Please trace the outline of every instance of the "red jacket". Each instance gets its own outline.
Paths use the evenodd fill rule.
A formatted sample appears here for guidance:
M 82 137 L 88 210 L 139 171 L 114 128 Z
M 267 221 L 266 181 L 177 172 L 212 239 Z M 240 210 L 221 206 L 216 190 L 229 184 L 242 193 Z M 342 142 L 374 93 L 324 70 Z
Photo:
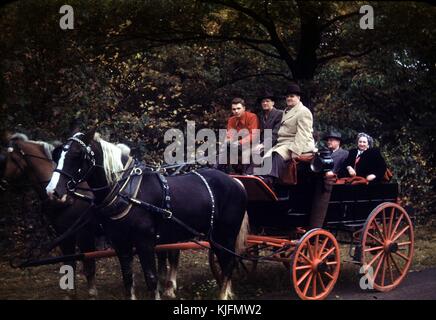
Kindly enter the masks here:
M 229 130 L 234 129 L 238 132 L 243 129 L 247 129 L 250 133 L 244 137 L 239 139 L 239 142 L 242 144 L 250 143 L 252 141 L 254 134 L 253 129 L 260 129 L 259 122 L 257 115 L 253 113 L 246 111 L 242 117 L 240 118 L 233 116 L 228 119 L 227 126 L 227 139 L 234 140 L 235 133 Z

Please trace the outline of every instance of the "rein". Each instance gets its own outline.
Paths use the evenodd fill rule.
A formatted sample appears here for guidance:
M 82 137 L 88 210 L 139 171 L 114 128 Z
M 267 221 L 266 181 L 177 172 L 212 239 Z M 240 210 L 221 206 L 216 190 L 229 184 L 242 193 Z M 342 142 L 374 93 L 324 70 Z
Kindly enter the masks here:
M 103 201 L 104 205 L 100 207 L 95 205 L 92 200 L 92 208 L 99 210 L 104 209 L 107 203 L 111 204 L 119 197 L 131 204 L 143 208 L 149 212 L 160 215 L 164 219 L 171 220 L 190 232 L 195 236 L 200 237 L 207 237 L 211 243 L 217 248 L 225 251 L 241 259 L 252 260 L 260 260 L 267 257 L 255 258 L 257 257 L 244 257 L 214 241 L 212 237 L 212 232 L 214 224 L 215 212 L 215 199 L 212 191 L 206 179 L 199 173 L 193 170 L 191 173 L 196 175 L 201 179 L 207 190 L 211 199 L 211 212 L 210 227 L 207 235 L 196 230 L 173 215 L 170 204 L 171 198 L 168 183 L 165 177 L 160 173 L 153 170 L 156 173 L 162 187 L 163 197 L 163 205 L 160 207 L 136 198 L 136 195 L 132 196 L 122 193 L 120 189 L 116 190 L 120 185 L 124 181 L 135 175 L 143 175 L 143 170 L 135 164 L 131 170 L 131 173 L 117 182 L 109 195 L 114 191 L 114 197 Z M 83 141 L 76 137 L 72 137 L 67 141 L 76 141 L 85 150 L 85 154 L 82 160 L 88 160 L 91 164 L 84 176 L 77 181 L 74 176 L 62 170 L 54 170 L 70 178 L 67 184 L 68 190 L 77 196 L 75 191 L 77 184 L 87 179 L 91 171 L 97 166 L 95 162 L 95 155 L 90 146 L 85 144 Z M 83 226 L 79 223 L 82 217 L 82 215 L 71 228 L 66 233 L 72 232 L 77 225 L 78 229 Z M 192 241 L 203 247 L 206 247 L 194 238 Z M 101 190 L 110 188 L 112 186 L 108 185 L 97 189 Z M 273 253 L 273 255 L 282 250 L 285 251 L 289 248 L 282 248 Z M 94 192 L 97 188 L 85 189 Z M 162 167 L 158 167 L 159 171 Z M 130 168 L 123 170 L 124 172 Z

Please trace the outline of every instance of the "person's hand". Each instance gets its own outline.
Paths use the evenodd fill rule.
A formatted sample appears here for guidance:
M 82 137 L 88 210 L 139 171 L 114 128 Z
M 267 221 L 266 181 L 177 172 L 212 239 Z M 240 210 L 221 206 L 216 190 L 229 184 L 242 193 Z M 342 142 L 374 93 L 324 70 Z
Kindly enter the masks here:
M 335 176 L 335 173 L 332 171 L 328 171 L 327 173 L 326 171 L 326 176 L 331 177 Z
M 369 181 L 371 181 L 375 179 L 376 177 L 376 175 L 372 174 L 369 175 L 365 178 Z
M 351 167 L 347 167 L 348 172 L 351 177 L 357 176 L 356 175 L 356 174 L 355 170 Z
M 291 157 L 292 159 L 296 159 L 300 156 L 299 155 L 293 152 L 291 152 Z

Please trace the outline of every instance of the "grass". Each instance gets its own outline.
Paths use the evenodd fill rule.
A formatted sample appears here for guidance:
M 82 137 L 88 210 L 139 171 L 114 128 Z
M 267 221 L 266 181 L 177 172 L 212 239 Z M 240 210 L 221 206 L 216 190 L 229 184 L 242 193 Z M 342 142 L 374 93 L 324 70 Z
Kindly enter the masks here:
M 0 266 L 0 299 L 62 299 L 66 297 L 65 292 L 59 288 L 59 265 L 42 266 L 23 270 L 11 268 L 7 261 L 1 261 Z M 249 274 L 242 272 L 236 274 L 233 284 L 237 299 L 295 299 L 296 295 L 293 290 L 290 278 L 290 272 L 280 263 L 263 262 L 259 264 L 255 273 Z M 219 296 L 216 282 L 210 271 L 208 263 L 207 252 L 199 250 L 182 252 L 178 280 L 178 299 L 186 300 L 207 299 L 215 299 Z M 436 223 L 433 221 L 415 228 L 415 253 L 411 271 L 417 271 L 427 268 L 436 266 Z M 110 300 L 124 299 L 123 288 L 118 263 L 115 257 L 97 261 L 97 282 L 99 293 L 99 299 Z M 336 288 L 352 285 L 357 290 L 359 281 L 359 266 L 344 262 L 341 268 L 341 272 Z M 136 258 L 133 266 L 138 285 L 137 289 L 138 297 L 142 299 L 148 299 L 144 279 Z M 87 299 L 86 284 L 85 277 L 79 273 L 77 281 L 77 299 Z M 342 261 L 348 259 L 348 246 L 341 246 Z M 333 298 L 341 298 L 335 295 L 333 290 Z

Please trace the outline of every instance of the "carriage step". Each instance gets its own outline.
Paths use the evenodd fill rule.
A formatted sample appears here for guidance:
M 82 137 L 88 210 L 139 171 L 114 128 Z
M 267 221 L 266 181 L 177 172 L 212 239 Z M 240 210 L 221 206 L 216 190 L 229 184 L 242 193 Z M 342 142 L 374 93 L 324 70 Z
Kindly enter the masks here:
M 357 265 L 361 265 L 361 262 L 353 259 L 349 260 L 345 259 L 347 260 L 342 260 L 345 262 L 352 263 Z
M 298 217 L 302 216 L 306 216 L 308 214 L 304 213 L 293 213 L 288 211 L 288 214 L 286 215 L 291 216 Z
M 344 224 L 344 227 L 355 228 L 362 228 L 364 224 L 365 223 L 357 223 L 355 224 Z

